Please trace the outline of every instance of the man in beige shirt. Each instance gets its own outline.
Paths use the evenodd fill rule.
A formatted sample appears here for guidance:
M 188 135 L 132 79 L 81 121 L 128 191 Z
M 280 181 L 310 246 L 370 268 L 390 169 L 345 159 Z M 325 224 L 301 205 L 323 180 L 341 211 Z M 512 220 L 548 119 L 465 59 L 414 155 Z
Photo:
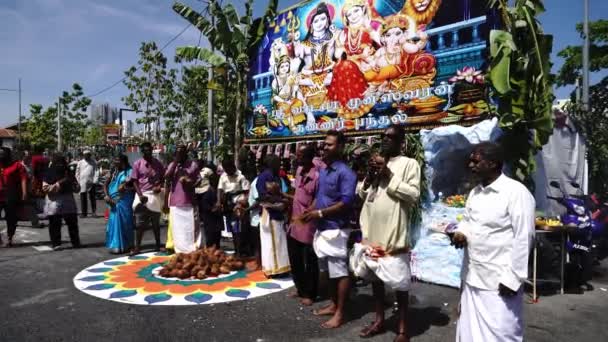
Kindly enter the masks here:
M 384 285 L 389 286 L 396 291 L 399 310 L 398 334 L 394 340 L 399 342 L 410 341 L 407 332 L 407 316 L 409 291 L 411 274 L 409 265 L 410 239 L 409 233 L 408 210 L 417 203 L 420 193 L 420 167 L 416 160 L 400 155 L 401 148 L 405 137 L 405 132 L 402 126 L 393 125 L 386 130 L 382 137 L 382 152 L 372 157 L 368 174 L 364 186 L 358 193 L 365 201 L 363 205 L 360 220 L 363 239 L 361 244 L 355 244 L 351 267 L 356 275 L 372 282 L 376 316 L 375 321 L 361 331 L 360 337 L 371 337 L 384 331 Z

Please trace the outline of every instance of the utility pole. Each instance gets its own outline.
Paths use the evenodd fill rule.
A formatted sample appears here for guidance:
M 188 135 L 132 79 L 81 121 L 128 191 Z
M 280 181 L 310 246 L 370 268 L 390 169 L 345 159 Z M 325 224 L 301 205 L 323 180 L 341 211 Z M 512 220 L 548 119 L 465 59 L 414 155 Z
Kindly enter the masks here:
M 57 151 L 62 152 L 63 150 L 61 132 L 61 99 L 59 98 L 57 105 Z
M 212 146 L 215 142 L 215 137 L 213 123 L 213 89 L 211 89 L 210 85 L 213 79 L 213 66 L 211 65 L 209 66 L 208 79 L 208 114 L 207 123 L 209 135 L 208 154 L 207 158 L 209 162 L 213 162 L 214 158 Z M 213 16 L 211 16 L 212 22 L 212 28 L 215 24 L 215 20 Z M 211 50 L 214 51 L 213 41 L 211 43 Z
M 21 145 L 22 139 L 21 135 L 22 135 L 21 125 L 22 117 L 22 97 L 21 82 L 21 78 L 19 78 L 18 85 L 19 108 L 18 130 L 18 144 Z
M 583 76 L 582 93 L 582 101 L 583 107 L 586 111 L 590 111 L 589 94 L 589 50 L 590 46 L 589 31 L 589 0 L 584 0 L 584 10 L 583 33 L 584 38 L 583 51 L 582 72 Z

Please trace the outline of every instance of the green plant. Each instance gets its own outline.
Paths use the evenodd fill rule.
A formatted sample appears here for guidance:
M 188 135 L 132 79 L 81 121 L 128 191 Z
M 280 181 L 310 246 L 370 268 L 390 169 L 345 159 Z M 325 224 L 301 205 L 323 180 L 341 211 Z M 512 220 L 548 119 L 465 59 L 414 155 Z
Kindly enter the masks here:
M 589 23 L 590 53 L 590 72 L 596 72 L 608 68 L 608 20 L 598 20 Z M 582 46 L 568 46 L 559 52 L 558 56 L 565 59 L 564 63 L 556 76 L 556 85 L 561 86 L 571 84 L 575 84 L 577 79 L 581 78 L 582 62 Z M 583 28 L 581 22 L 575 28 L 583 38 Z
M 601 194 L 608 194 L 608 160 L 608 129 L 608 117 L 606 114 L 608 111 L 608 76 L 600 82 L 590 88 L 590 96 L 591 110 L 588 111 L 583 108 L 581 104 L 573 103 L 566 109 L 575 124 L 579 132 L 585 139 L 587 150 L 587 158 L 589 169 L 589 191 Z
M 86 116 L 87 109 L 91 102 L 91 99 L 85 96 L 82 88 L 79 84 L 75 83 L 70 91 L 64 91 L 58 101 L 45 109 L 41 104 L 34 104 L 30 105 L 30 117 L 25 124 L 27 133 L 27 139 L 32 146 L 39 146 L 45 148 L 54 149 L 57 145 L 57 108 L 60 107 L 61 111 L 61 135 L 64 146 L 69 148 L 78 146 L 83 143 L 83 139 L 87 125 Z
M 165 143 L 174 143 L 173 137 L 176 132 L 176 123 L 180 113 L 176 108 L 176 99 L 175 86 L 178 70 L 172 69 L 167 70 L 167 59 L 158 48 L 155 42 L 142 42 L 140 48 L 138 66 L 133 66 L 126 71 L 124 83 L 130 93 L 121 99 L 127 106 L 137 113 L 142 113 L 143 117 L 137 118 L 136 122 L 145 125 L 145 135 L 147 140 L 151 139 L 152 126 L 159 123 L 164 118 L 165 124 L 163 133 L 158 129 L 154 138 L 159 142 L 162 137 Z
M 420 225 L 422 221 L 422 212 L 424 204 L 428 201 L 428 183 L 425 175 L 426 161 L 425 163 L 424 149 L 420 137 L 420 133 L 416 134 L 408 134 L 406 135 L 404 155 L 415 160 L 419 163 L 421 170 L 420 195 L 417 205 L 411 207 L 409 213 L 410 227 L 416 227 Z
M 554 98 L 550 76 L 550 55 L 552 47 L 552 36 L 544 34 L 536 16 L 544 12 L 543 0 L 515 0 L 513 7 L 508 7 L 509 0 L 490 0 L 490 6 L 498 11 L 503 23 L 503 30 L 491 30 L 490 35 L 490 47 L 491 63 L 489 73 L 489 80 L 493 87 L 493 96 L 498 102 L 497 112 L 504 134 L 502 142 L 504 146 L 508 163 L 514 176 L 529 187 L 533 188 L 532 174 L 535 170 L 534 156 L 548 140 L 553 130 L 551 105 Z
M 267 20 L 275 16 L 279 0 L 269 0 L 266 12 L 261 18 L 253 20 L 253 0 L 246 0 L 245 5 L 245 14 L 240 16 L 232 4 L 222 6 L 214 0 L 208 2 L 207 12 L 213 19 L 209 20 L 206 15 L 195 11 L 184 3 L 174 2 L 173 10 L 200 30 L 207 39 L 214 50 L 197 46 L 177 47 L 176 54 L 185 61 L 200 60 L 206 63 L 210 66 L 223 68 L 225 73 L 215 76 L 213 84 L 224 84 L 225 101 L 223 112 L 234 115 L 233 120 L 225 120 L 224 123 L 234 123 L 230 130 L 225 130 L 229 138 L 225 139 L 225 143 L 231 144 L 234 155 L 238 155 L 238 150 L 241 146 L 244 127 L 244 117 L 247 105 L 247 85 L 246 78 L 249 72 L 249 58 L 254 52 L 265 33 L 265 24 Z

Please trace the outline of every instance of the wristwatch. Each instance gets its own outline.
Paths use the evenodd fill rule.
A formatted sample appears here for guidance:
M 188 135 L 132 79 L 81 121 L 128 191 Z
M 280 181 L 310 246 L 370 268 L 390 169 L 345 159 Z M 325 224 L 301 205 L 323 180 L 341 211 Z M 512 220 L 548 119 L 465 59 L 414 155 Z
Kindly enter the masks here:
M 321 218 L 322 220 L 323 216 L 322 210 L 317 210 L 317 212 L 319 216 L 320 220 Z

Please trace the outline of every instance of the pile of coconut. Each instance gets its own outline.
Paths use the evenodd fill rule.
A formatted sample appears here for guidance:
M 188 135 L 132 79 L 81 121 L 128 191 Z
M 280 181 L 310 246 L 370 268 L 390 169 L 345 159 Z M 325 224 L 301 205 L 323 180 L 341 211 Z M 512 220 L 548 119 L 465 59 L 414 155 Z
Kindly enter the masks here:
M 233 271 L 242 270 L 245 266 L 243 261 L 231 255 L 227 255 L 221 250 L 214 247 L 210 247 L 192 252 L 187 254 L 179 253 L 172 256 L 159 272 L 160 276 L 165 277 L 185 279 L 191 278 L 204 279 L 211 277 L 216 277 L 222 274 L 228 274 Z

